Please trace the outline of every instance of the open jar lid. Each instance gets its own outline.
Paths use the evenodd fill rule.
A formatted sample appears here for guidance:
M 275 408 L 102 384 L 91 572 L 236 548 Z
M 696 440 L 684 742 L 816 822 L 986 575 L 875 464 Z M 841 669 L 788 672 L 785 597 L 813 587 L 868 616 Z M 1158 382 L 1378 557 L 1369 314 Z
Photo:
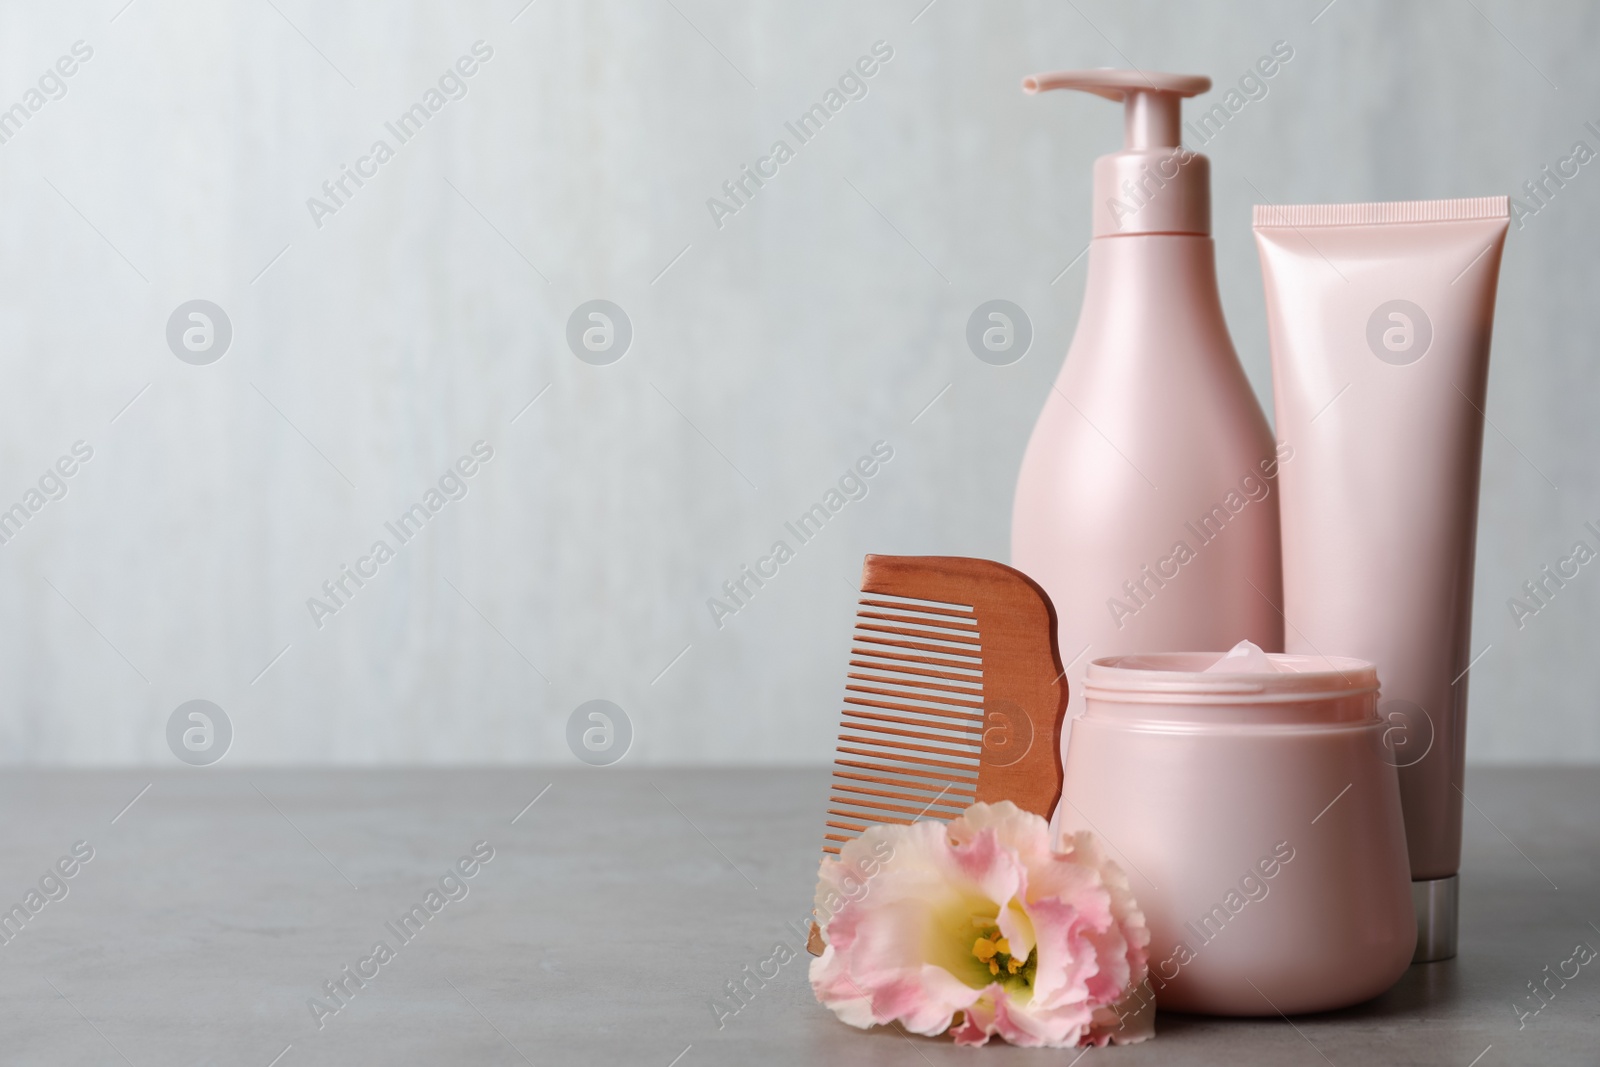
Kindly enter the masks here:
M 1087 717 L 1128 717 L 1209 722 L 1240 722 L 1306 724 L 1373 720 L 1379 683 L 1375 665 L 1362 659 L 1273 653 L 1264 655 L 1272 670 L 1210 671 L 1222 655 L 1215 652 L 1165 652 L 1103 657 L 1089 663 L 1084 688 Z

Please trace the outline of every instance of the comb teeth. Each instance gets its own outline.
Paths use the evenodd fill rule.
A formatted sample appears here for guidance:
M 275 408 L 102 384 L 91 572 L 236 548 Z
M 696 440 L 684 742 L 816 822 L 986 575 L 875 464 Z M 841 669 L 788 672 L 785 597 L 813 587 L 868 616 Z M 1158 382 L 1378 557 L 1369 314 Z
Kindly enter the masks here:
M 984 724 L 982 641 L 971 606 L 936 603 L 880 594 L 860 598 L 845 690 L 843 713 L 822 851 L 838 855 L 842 846 L 876 823 L 909 824 L 927 816 L 948 821 L 975 800 Z

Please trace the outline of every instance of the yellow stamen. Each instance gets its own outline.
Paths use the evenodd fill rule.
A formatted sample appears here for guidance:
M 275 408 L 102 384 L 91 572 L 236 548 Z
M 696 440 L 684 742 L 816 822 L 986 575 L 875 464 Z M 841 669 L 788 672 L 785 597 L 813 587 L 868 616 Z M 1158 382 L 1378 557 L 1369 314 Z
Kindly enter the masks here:
M 1007 939 L 1002 937 L 995 941 L 996 950 L 1000 953 L 1010 954 L 1011 950 Z
M 980 936 L 975 941 L 972 950 L 975 957 L 981 961 L 986 962 L 992 960 L 997 950 L 997 946 L 995 942 Z

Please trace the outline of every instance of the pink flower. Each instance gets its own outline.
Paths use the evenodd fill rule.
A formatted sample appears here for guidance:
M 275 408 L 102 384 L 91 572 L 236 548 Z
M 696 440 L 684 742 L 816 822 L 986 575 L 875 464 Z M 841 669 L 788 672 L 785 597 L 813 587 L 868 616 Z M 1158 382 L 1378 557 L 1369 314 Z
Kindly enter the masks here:
M 949 824 L 926 820 L 909 826 L 875 825 L 822 863 L 814 911 L 827 947 L 809 966 L 814 995 L 845 1022 L 862 1029 L 895 1021 L 911 1032 L 931 1036 L 951 1030 L 958 1044 L 981 1045 L 996 1033 L 1014 1045 L 1062 1047 L 1142 1040 L 1151 1033 L 1151 1010 L 1131 1010 L 1134 989 L 1146 980 L 1148 932 L 1123 871 L 1101 854 L 1091 833 L 1076 834 L 1054 852 L 1045 819 L 1006 803 L 974 805 Z

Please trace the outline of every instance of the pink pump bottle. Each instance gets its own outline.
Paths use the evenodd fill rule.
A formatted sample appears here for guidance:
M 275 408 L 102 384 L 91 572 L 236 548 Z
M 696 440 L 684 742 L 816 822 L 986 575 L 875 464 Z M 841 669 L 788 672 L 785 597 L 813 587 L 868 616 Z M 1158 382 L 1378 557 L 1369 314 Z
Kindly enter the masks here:
M 1103 69 L 1034 75 L 1023 82 L 1025 92 L 1073 88 L 1125 103 L 1125 150 L 1095 160 L 1093 234 L 1088 255 L 1088 279 L 1075 338 L 1026 449 L 1014 501 L 1011 562 L 1045 587 L 1058 613 L 1060 653 L 1068 665 L 1071 716 L 1083 711 L 1083 677 L 1089 661 L 1107 656 L 1162 651 L 1225 651 L 1244 638 L 1273 653 L 1284 648 L 1276 471 L 1293 460 L 1292 442 L 1277 446 L 1229 338 L 1218 295 L 1210 221 L 1209 161 L 1180 146 L 1180 102 L 1211 87 L 1206 77 Z

